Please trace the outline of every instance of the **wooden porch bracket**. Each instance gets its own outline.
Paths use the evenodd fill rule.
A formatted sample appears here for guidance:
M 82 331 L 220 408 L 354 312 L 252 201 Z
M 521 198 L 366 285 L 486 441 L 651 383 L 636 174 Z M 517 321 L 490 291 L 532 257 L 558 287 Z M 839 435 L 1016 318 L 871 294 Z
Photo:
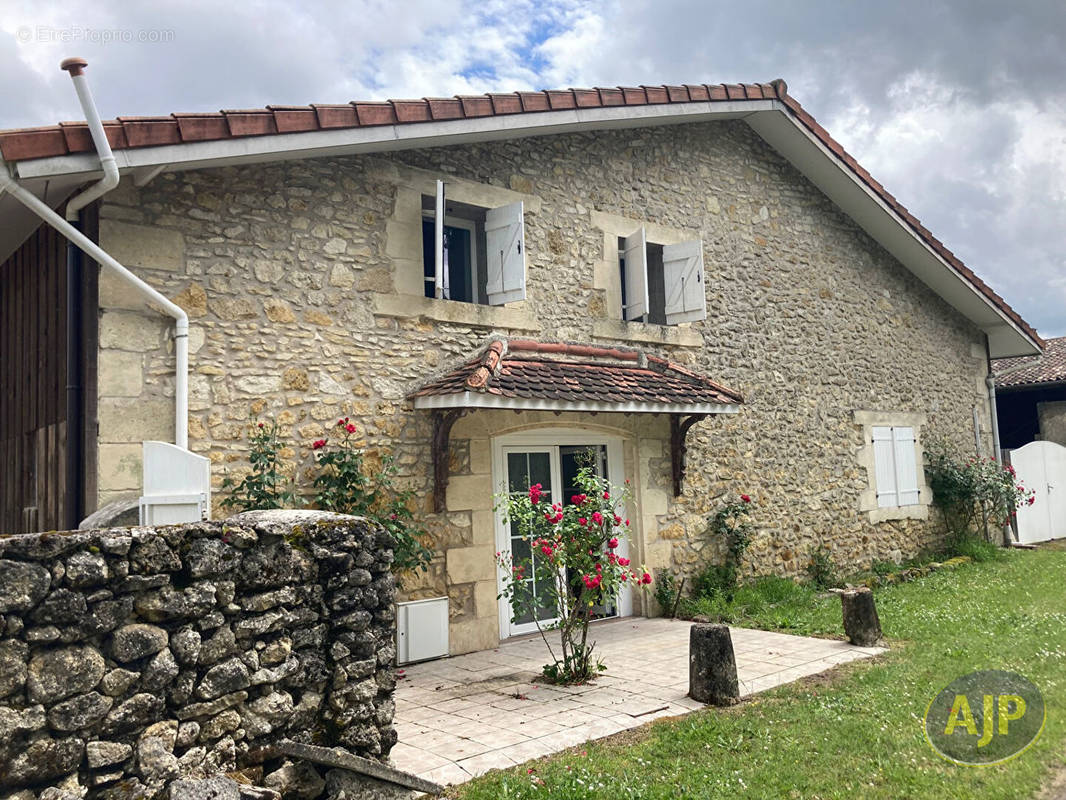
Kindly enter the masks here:
M 686 469 L 687 453 L 686 439 L 689 429 L 696 423 L 705 418 L 707 414 L 694 414 L 686 417 L 680 414 L 670 414 L 670 439 L 673 485 L 674 497 L 680 497 Z
M 434 480 L 433 495 L 434 511 L 438 513 L 445 511 L 446 501 L 446 492 L 449 480 L 449 469 L 450 455 L 449 450 L 450 432 L 455 422 L 465 413 L 464 409 L 433 410 L 432 456 L 434 471 Z

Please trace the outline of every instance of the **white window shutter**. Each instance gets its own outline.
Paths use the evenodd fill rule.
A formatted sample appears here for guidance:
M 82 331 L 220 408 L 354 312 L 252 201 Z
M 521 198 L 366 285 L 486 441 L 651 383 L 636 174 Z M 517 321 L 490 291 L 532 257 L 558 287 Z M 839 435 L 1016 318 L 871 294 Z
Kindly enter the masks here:
M 485 223 L 487 271 L 486 293 L 489 305 L 499 305 L 525 299 L 526 271 L 524 236 L 524 208 L 522 200 L 508 205 L 487 210 Z
M 438 299 L 447 298 L 447 275 L 446 252 L 444 248 L 445 187 L 444 181 L 437 179 L 436 188 L 434 222 L 435 238 L 434 236 L 435 270 L 435 289 L 434 296 Z
M 701 240 L 692 240 L 663 247 L 663 265 L 666 296 L 665 315 L 667 324 L 674 324 L 702 320 L 706 318 L 706 296 L 704 286 L 703 249 Z
M 895 507 L 899 505 L 899 499 L 895 463 L 895 454 L 892 427 L 872 427 L 872 433 L 875 467 L 875 483 L 878 503 L 878 507 Z
M 626 304 L 623 310 L 624 320 L 635 320 L 645 316 L 648 312 L 649 304 L 647 273 L 647 254 L 645 230 L 643 226 L 636 232 L 624 239 L 625 278 L 626 282 Z
M 892 427 L 896 480 L 896 486 L 899 506 L 912 506 L 919 504 L 919 493 L 916 449 L 915 444 L 914 429 L 910 427 Z

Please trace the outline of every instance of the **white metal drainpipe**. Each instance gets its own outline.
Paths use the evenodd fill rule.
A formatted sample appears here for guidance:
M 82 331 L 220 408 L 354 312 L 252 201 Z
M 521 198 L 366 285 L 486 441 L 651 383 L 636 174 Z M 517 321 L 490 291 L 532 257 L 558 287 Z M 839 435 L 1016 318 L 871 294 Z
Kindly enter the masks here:
M 12 178 L 9 169 L 0 169 L 0 193 L 6 191 L 102 266 L 109 269 L 133 289 L 146 301 L 156 305 L 175 320 L 175 444 L 182 449 L 188 450 L 188 316 L 183 309 L 131 272 L 65 219 Z M 68 202 L 66 211 L 67 217 L 77 219 L 78 210 L 110 190 L 119 181 L 115 161 L 82 71 L 87 63 L 81 59 L 67 59 L 60 67 L 70 71 L 90 129 L 105 174 L 102 180 Z

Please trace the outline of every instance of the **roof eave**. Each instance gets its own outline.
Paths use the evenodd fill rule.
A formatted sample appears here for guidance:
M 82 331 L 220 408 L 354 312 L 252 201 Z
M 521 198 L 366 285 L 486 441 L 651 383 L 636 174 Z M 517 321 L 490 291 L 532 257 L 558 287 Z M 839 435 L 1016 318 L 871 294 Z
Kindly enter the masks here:
M 505 115 L 254 136 L 115 150 L 119 170 L 129 171 L 165 165 L 169 170 L 195 169 L 282 160 L 323 157 L 451 145 L 576 131 L 636 127 L 738 118 L 761 111 L 786 110 L 781 101 L 765 99 L 583 108 Z M 94 153 L 83 153 L 11 162 L 19 179 L 77 175 L 89 179 L 99 172 L 99 162 Z
M 573 401 L 553 399 L 521 398 L 511 398 L 491 393 L 473 392 L 450 393 L 452 394 L 420 396 L 413 398 L 414 409 L 424 410 L 463 409 L 495 409 L 499 410 L 604 413 L 645 414 L 733 414 L 739 411 L 739 404 L 729 403 L 650 403 L 644 402 L 612 403 L 600 401 Z
M 1040 342 L 958 271 L 893 208 L 843 162 L 843 158 L 814 134 L 783 101 L 771 99 L 740 99 L 733 101 L 705 101 L 651 105 L 580 108 L 529 113 L 256 136 L 115 150 L 115 156 L 121 172 L 141 174 L 162 167 L 172 171 L 298 159 L 382 152 L 572 132 L 732 119 L 742 119 L 919 279 L 987 334 L 992 358 L 1040 354 Z M 10 164 L 19 180 L 74 178 L 88 180 L 99 174 L 99 162 L 94 154 L 78 154 L 20 161 Z

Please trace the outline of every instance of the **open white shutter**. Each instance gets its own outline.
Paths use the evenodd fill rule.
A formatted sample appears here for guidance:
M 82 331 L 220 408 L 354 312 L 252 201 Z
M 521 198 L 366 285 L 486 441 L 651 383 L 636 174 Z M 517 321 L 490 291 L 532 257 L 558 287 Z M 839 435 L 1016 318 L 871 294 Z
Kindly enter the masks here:
M 647 275 L 647 254 L 645 230 L 642 226 L 637 232 L 624 239 L 624 253 L 626 292 L 625 305 L 623 309 L 624 320 L 636 320 L 648 314 L 649 302 Z
M 436 180 L 436 190 L 434 220 L 434 285 L 435 289 L 434 296 L 438 299 L 446 298 L 447 276 L 446 252 L 444 248 L 445 187 L 444 181 Z
M 895 454 L 892 427 L 872 427 L 872 433 L 875 467 L 875 481 L 878 503 L 878 507 L 895 507 L 899 505 L 895 464 Z
M 508 205 L 488 210 L 485 224 L 487 259 L 487 275 L 486 290 L 488 303 L 494 306 L 525 299 L 526 269 L 524 246 L 524 209 L 522 200 Z
M 667 325 L 706 319 L 706 297 L 704 287 L 703 250 L 701 240 L 694 240 L 663 246 L 663 265 L 666 297 L 665 314 Z
M 896 489 L 898 493 L 898 506 L 905 506 L 917 505 L 919 501 L 919 496 L 916 449 L 915 445 L 914 430 L 910 427 L 892 427 L 896 479 Z

